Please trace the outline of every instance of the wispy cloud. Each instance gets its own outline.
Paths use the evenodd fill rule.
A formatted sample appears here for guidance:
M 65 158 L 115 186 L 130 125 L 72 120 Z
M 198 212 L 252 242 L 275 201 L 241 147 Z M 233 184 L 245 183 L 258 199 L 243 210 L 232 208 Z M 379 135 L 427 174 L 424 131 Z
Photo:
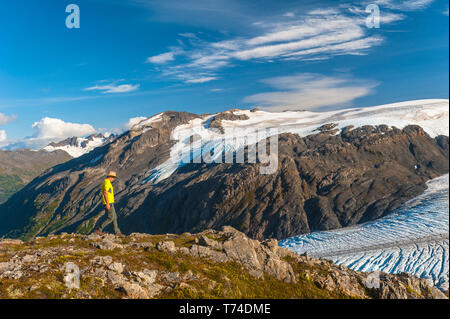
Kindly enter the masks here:
M 353 79 L 349 77 L 332 77 L 315 74 L 307 73 L 288 76 L 270 78 L 260 81 L 276 90 L 257 94 L 246 97 L 243 102 L 253 103 L 260 107 L 273 111 L 327 108 L 341 106 L 346 106 L 356 99 L 370 94 L 378 84 L 371 81 L 357 79 Z
M 403 11 L 413 11 L 422 10 L 428 7 L 434 0 L 375 0 L 370 2 L 378 4 L 380 7 L 385 8 Z
M 166 63 L 175 59 L 174 54 L 174 52 L 167 52 L 155 56 L 149 57 L 147 58 L 147 62 L 150 63 L 158 64 L 162 64 Z
M 216 79 L 220 69 L 233 66 L 240 61 L 249 61 L 268 62 L 288 60 L 317 61 L 331 58 L 337 55 L 358 55 L 367 54 L 371 48 L 381 45 L 385 39 L 381 36 L 370 33 L 365 24 L 367 13 L 361 14 L 361 8 L 339 6 L 331 9 L 316 9 L 299 16 L 289 12 L 269 22 L 262 22 L 258 24 L 256 34 L 250 37 L 237 37 L 216 41 L 210 41 L 202 40 L 195 35 L 191 34 L 187 37 L 195 37 L 196 41 L 191 43 L 191 48 L 178 48 L 177 54 L 173 54 L 173 51 L 151 57 L 147 60 L 157 64 L 164 64 L 160 71 L 163 76 L 175 78 L 188 83 L 202 83 Z M 406 17 L 400 13 L 384 12 L 382 18 L 382 23 L 387 24 L 402 20 Z M 176 55 L 183 56 L 179 60 Z
M 123 93 L 132 92 L 138 90 L 140 86 L 140 84 L 133 85 L 131 84 L 124 84 L 118 85 L 111 84 L 107 85 L 96 85 L 92 87 L 85 88 L 84 91 L 91 91 L 95 90 L 102 91 L 102 93 L 106 94 L 113 93 Z
M 204 83 L 212 81 L 218 78 L 214 77 L 198 77 L 200 78 L 195 78 L 187 80 L 186 79 L 186 83 Z
M 296 15 L 292 12 L 287 12 L 282 16 L 289 17 L 293 17 Z
M 17 119 L 17 116 L 13 115 L 14 116 L 9 116 L 5 115 L 2 113 L 0 113 L 0 125 L 4 125 Z

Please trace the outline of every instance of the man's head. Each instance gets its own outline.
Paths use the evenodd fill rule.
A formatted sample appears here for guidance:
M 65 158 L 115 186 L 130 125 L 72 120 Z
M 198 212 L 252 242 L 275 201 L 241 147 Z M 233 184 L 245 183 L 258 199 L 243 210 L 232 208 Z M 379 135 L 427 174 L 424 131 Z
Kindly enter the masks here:
M 107 176 L 107 180 L 108 178 L 111 182 L 118 178 L 116 172 L 114 171 L 110 171 Z

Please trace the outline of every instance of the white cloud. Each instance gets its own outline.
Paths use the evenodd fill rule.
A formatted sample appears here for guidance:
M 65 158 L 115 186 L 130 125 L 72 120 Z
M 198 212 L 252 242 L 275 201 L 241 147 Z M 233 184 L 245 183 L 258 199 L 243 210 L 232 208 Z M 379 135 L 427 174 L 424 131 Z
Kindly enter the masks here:
M 217 73 L 221 68 L 233 66 L 234 62 L 245 61 L 271 62 L 296 59 L 306 61 L 317 61 L 331 58 L 337 55 L 358 55 L 367 54 L 371 48 L 381 45 L 384 39 L 381 33 L 374 35 L 366 26 L 367 15 L 361 8 L 338 6 L 337 8 L 325 9 L 316 9 L 300 16 L 290 14 L 286 17 L 278 16 L 270 22 L 259 23 L 252 30 L 254 36 L 236 37 L 220 41 L 207 41 L 196 38 L 196 42 L 191 42 L 191 47 L 185 48 L 176 54 L 183 55 L 185 62 L 172 65 L 166 65 L 161 71 L 164 76 L 173 77 L 188 83 L 202 83 L 214 80 L 218 77 Z M 382 16 L 381 20 L 383 24 L 387 24 L 402 20 L 406 17 L 402 14 L 385 11 Z M 163 57 L 164 54 L 155 57 Z
M 193 39 L 198 39 L 196 35 L 193 33 L 179 33 L 179 36 L 186 38 Z
M 406 17 L 405 15 L 401 14 L 394 13 L 388 12 L 383 12 L 380 16 L 380 23 L 383 24 L 387 24 L 392 23 L 398 21 L 404 20 Z
M 371 2 L 378 4 L 381 8 L 385 8 L 403 11 L 413 11 L 422 10 L 429 6 L 434 0 L 376 0 Z
M 85 88 L 84 90 L 87 91 L 98 90 L 105 94 L 110 93 L 125 93 L 135 91 L 139 89 L 140 85 L 138 84 L 134 85 L 128 84 L 116 85 L 110 84 L 108 85 L 96 85 L 92 87 Z
M 330 44 L 343 43 L 360 39 L 364 35 L 360 28 L 355 28 L 353 29 L 347 28 L 338 32 L 334 32 L 330 34 L 325 34 L 311 38 L 299 40 L 300 41 L 291 41 L 286 43 L 261 46 L 252 49 L 239 51 L 234 54 L 235 57 L 241 60 L 246 60 L 258 58 L 267 58 L 284 57 L 289 54 L 295 54 L 296 52 L 300 52 L 306 49 L 319 48 L 327 48 Z
M 129 130 L 136 124 L 137 124 L 142 121 L 148 118 L 144 117 L 134 117 L 129 119 L 128 122 L 123 125 L 123 130 L 125 131 Z
M 17 116 L 7 116 L 1 113 L 0 114 L 0 125 L 4 125 L 17 119 Z
M 163 64 L 174 60 L 174 53 L 172 52 L 166 52 L 168 53 L 163 53 L 155 56 L 149 57 L 147 58 L 147 62 L 157 64 Z
M 7 138 L 6 131 L 4 130 L 0 130 L 0 142 L 3 142 L 7 140 Z
M 200 78 L 195 78 L 184 81 L 187 83 L 204 83 L 215 80 L 217 78 L 215 77 L 198 77 Z
M 293 17 L 296 15 L 292 12 L 287 12 L 282 16 L 287 17 Z
M 260 107 L 273 111 L 311 109 L 348 105 L 354 100 L 367 95 L 371 93 L 373 89 L 378 84 L 371 82 L 362 80 L 351 79 L 347 77 L 329 77 L 317 74 L 306 73 L 292 76 L 276 77 L 263 80 L 262 82 L 278 91 L 274 91 L 256 94 L 246 97 L 244 101 L 250 103 L 255 103 Z
M 97 131 L 94 127 L 88 124 L 81 124 L 68 122 L 55 118 L 45 117 L 32 125 L 33 135 L 20 140 L 14 140 L 6 141 L 6 143 L 2 143 L 1 147 L 12 150 L 20 148 L 24 148 L 39 149 L 47 145 L 52 142 L 58 142 L 70 137 L 80 137 L 96 133 Z
M 87 124 L 80 124 L 76 123 L 66 122 L 60 119 L 46 117 L 35 123 L 32 126 L 34 133 L 33 137 L 38 138 L 59 138 L 61 139 L 69 137 L 78 136 L 82 136 L 92 134 L 97 131 L 91 125 Z

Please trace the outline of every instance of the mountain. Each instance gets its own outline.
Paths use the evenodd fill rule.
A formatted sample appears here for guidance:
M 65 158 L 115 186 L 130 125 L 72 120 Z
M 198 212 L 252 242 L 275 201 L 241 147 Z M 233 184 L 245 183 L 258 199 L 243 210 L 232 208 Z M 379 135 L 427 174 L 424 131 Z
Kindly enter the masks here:
M 51 167 L 87 153 L 99 146 L 113 140 L 116 136 L 112 134 L 106 136 L 102 134 L 96 134 L 85 137 L 72 137 L 59 142 L 53 142 L 46 146 L 40 150 L 22 149 L 4 151 L 0 149 L 0 203 L 5 202 L 9 197 L 47 169 Z
M 51 167 L 71 159 L 72 157 L 65 152 L 61 151 L 51 152 L 22 149 L 15 151 L 4 151 L 0 150 L 0 203 L 5 202 L 9 197 L 47 169 Z
M 398 103 L 389 105 L 324 112 L 294 111 L 273 113 L 257 110 L 248 111 L 232 110 L 216 114 L 200 115 L 183 112 L 164 112 L 148 118 L 112 141 L 80 157 L 54 167 L 34 180 L 0 207 L 0 234 L 24 238 L 61 232 L 75 232 L 88 233 L 93 229 L 102 212 L 99 187 L 108 170 L 116 170 L 120 178 L 115 185 L 119 223 L 124 232 L 167 233 L 191 232 L 231 225 L 253 238 L 285 238 L 318 230 L 329 230 L 366 222 L 385 216 L 410 199 L 424 192 L 428 180 L 448 173 L 448 100 L 427 100 Z M 271 141 L 270 134 L 279 133 L 277 170 L 272 174 L 261 174 L 262 163 L 246 163 L 236 164 L 218 163 L 225 156 L 244 150 L 247 160 L 255 140 Z M 185 163 L 186 159 L 196 162 L 202 150 L 211 163 Z M 262 135 L 255 134 L 255 129 L 277 128 Z
M 134 233 L 124 239 L 111 235 L 95 235 L 63 234 L 37 238 L 27 243 L 16 240 L 0 240 L 3 257 L 0 262 L 0 299 L 21 298 L 26 299 L 59 298 L 94 299 L 117 298 L 168 298 L 172 299 L 213 298 L 288 298 L 330 299 L 343 298 L 372 299 L 447 299 L 446 295 L 428 284 L 426 280 L 406 274 L 394 275 L 381 273 L 376 279 L 373 274 L 353 271 L 343 266 L 338 266 L 326 260 L 312 258 L 307 255 L 299 255 L 278 246 L 277 240 L 266 240 L 262 242 L 250 239 L 242 233 L 230 227 L 223 227 L 222 231 L 207 230 L 197 234 L 186 233 L 179 235 L 154 235 Z M 76 280 L 71 280 L 70 271 L 80 270 L 78 289 L 69 289 L 67 282 L 76 286 Z
M 91 151 L 95 148 L 111 141 L 117 136 L 113 134 L 104 135 L 100 133 L 98 134 L 93 134 L 86 137 L 71 137 L 59 142 L 53 142 L 44 147 L 43 150 L 50 152 L 57 150 L 62 150 L 69 154 L 73 158 L 79 157 Z

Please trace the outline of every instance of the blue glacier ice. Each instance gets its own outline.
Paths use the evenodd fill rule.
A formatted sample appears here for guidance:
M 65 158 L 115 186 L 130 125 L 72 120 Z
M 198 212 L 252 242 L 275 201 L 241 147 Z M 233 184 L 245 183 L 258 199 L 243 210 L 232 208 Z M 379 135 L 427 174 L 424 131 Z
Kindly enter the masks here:
M 448 290 L 449 274 L 449 174 L 431 180 L 427 184 L 427 190 L 422 194 L 407 202 L 391 214 L 381 219 L 351 227 L 330 231 L 320 231 L 293 237 L 280 241 L 280 246 L 287 248 L 299 253 L 307 251 L 309 255 L 333 260 L 336 264 L 343 265 L 355 270 L 368 272 L 379 271 L 390 273 L 397 273 L 406 272 L 426 279 L 431 283 L 442 290 Z

